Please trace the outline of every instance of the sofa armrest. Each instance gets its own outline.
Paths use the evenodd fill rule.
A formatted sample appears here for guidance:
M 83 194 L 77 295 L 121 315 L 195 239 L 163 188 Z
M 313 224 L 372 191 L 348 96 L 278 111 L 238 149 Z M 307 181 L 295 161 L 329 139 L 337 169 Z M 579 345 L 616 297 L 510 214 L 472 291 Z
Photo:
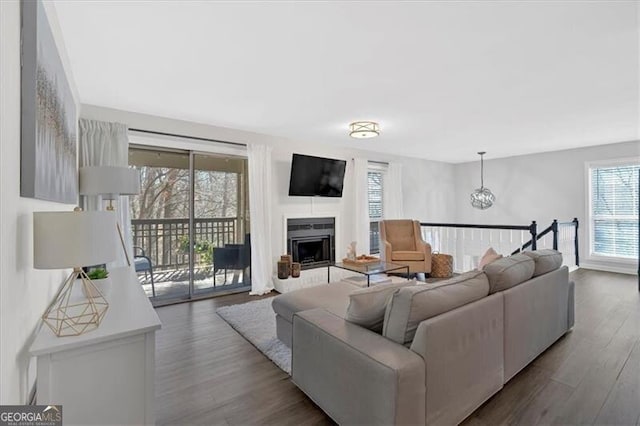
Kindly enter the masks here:
M 369 330 L 349 322 L 323 309 L 315 309 L 297 313 L 293 320 L 292 361 L 292 381 L 339 424 L 425 424 L 425 363 L 418 354 Z

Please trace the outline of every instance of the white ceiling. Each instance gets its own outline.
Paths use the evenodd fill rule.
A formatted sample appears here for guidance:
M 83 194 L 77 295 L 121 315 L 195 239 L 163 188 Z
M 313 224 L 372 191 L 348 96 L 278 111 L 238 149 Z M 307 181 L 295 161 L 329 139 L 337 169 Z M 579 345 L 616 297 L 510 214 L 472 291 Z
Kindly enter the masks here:
M 638 137 L 639 56 L 638 7 L 636 1 L 620 2 L 312 2 L 98 1 L 56 0 L 55 5 L 82 103 L 91 104 L 282 136 L 293 140 L 345 146 L 451 162 L 477 160 L 476 151 L 486 150 L 489 158 L 632 140 Z M 383 133 L 377 139 L 355 140 L 347 135 L 348 122 L 365 119 L 379 121 Z

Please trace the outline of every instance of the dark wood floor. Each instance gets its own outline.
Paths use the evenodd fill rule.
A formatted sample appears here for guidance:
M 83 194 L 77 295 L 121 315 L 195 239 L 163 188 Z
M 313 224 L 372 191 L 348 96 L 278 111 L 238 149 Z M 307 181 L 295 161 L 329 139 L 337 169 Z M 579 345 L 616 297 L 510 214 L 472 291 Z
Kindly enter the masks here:
M 576 284 L 576 327 L 550 348 L 465 421 L 466 426 L 509 424 L 599 424 L 640 425 L 640 295 L 637 291 L 637 276 L 580 270 L 571 274 Z M 215 314 L 216 307 L 240 303 L 256 299 L 245 293 L 190 303 L 164 307 L 157 310 L 164 326 L 157 336 L 156 391 L 157 424 L 222 424 L 237 425 L 260 424 L 332 424 L 331 420 L 288 380 L 290 378 Z

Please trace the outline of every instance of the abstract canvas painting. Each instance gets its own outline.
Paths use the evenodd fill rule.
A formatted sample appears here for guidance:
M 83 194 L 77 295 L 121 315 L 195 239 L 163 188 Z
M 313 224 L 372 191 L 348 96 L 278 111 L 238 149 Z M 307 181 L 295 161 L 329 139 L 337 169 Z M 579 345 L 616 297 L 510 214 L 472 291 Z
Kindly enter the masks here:
M 38 1 L 22 2 L 23 38 L 22 65 L 22 88 L 21 189 L 21 196 L 59 202 L 69 204 L 76 204 L 78 195 L 77 158 L 77 128 L 76 105 L 42 2 Z

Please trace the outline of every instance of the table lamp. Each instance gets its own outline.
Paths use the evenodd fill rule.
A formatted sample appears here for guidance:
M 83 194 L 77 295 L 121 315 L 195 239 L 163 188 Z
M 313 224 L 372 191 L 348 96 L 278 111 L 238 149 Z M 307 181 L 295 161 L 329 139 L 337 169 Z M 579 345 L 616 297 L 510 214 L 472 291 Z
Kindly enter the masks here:
M 68 336 L 79 335 L 98 327 L 108 309 L 108 302 L 100 291 L 91 281 L 82 267 L 109 262 L 116 258 L 116 245 L 113 230 L 115 223 L 115 213 L 111 211 L 81 211 L 78 207 L 75 211 L 59 212 L 34 212 L 33 220 L 34 226 L 34 269 L 60 269 L 73 268 L 73 272 L 67 278 L 42 316 L 43 320 L 57 336 Z M 77 281 L 79 280 L 85 292 L 73 291 Z
M 79 169 L 79 191 L 81 195 L 100 196 L 105 200 L 109 200 L 109 204 L 107 210 L 114 211 L 113 200 L 117 200 L 120 195 L 134 195 L 140 193 L 140 175 L 137 169 L 127 167 L 111 166 L 86 166 Z M 116 220 L 116 227 L 128 266 L 132 265 L 126 247 L 120 224 Z

